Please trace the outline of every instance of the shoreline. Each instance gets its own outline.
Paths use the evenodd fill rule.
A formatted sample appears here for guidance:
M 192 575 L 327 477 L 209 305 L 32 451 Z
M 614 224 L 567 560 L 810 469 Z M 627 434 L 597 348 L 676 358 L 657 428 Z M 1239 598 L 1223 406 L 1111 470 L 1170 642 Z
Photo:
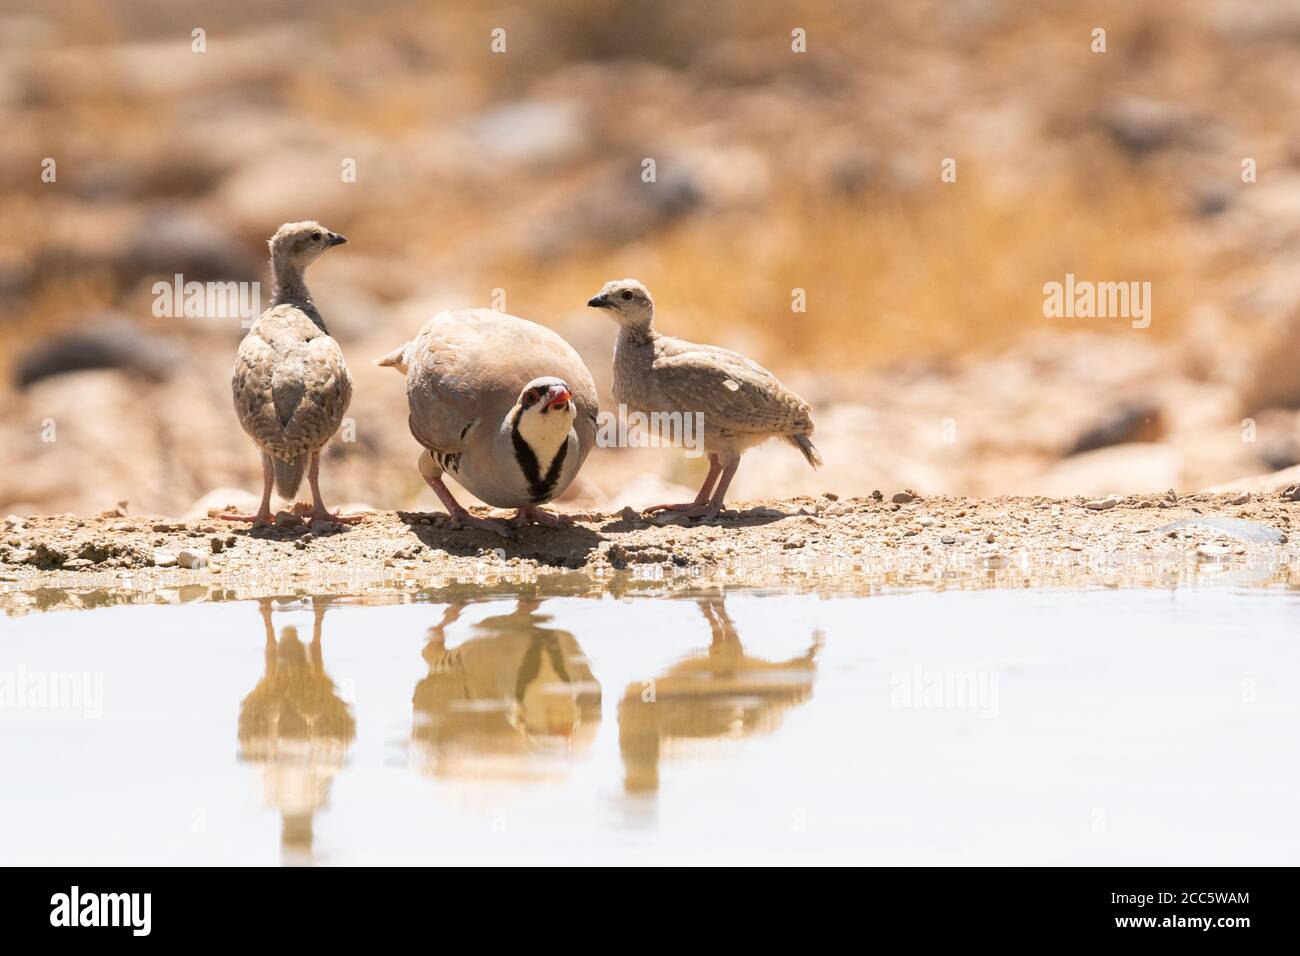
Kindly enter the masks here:
M 0 611 L 11 614 L 42 608 L 238 599 L 285 595 L 409 596 L 467 585 L 491 593 L 539 587 L 554 593 L 623 593 L 755 588 L 858 594 L 886 590 L 969 588 L 1077 588 L 1227 583 L 1237 586 L 1300 585 L 1300 544 L 1290 534 L 1294 503 L 1279 496 L 1224 492 L 1184 496 L 1142 495 L 1105 499 L 917 497 L 909 501 L 869 498 L 809 497 L 742 502 L 708 524 L 692 524 L 677 515 L 577 512 L 571 528 L 525 527 L 512 541 L 482 530 L 448 530 L 440 513 L 371 511 L 356 525 L 256 529 L 211 518 L 183 521 L 111 512 L 98 517 L 59 515 L 7 519 L 0 540 Z

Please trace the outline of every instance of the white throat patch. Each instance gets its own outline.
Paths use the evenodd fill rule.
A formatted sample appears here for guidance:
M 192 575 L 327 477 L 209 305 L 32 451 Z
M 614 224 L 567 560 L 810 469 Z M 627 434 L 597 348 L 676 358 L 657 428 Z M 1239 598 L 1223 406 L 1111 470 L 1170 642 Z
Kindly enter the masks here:
M 532 450 L 542 474 L 546 473 L 556 454 L 567 439 L 575 417 L 574 405 L 571 400 L 566 410 L 553 409 L 543 413 L 539 404 L 523 411 L 518 422 L 518 432 Z

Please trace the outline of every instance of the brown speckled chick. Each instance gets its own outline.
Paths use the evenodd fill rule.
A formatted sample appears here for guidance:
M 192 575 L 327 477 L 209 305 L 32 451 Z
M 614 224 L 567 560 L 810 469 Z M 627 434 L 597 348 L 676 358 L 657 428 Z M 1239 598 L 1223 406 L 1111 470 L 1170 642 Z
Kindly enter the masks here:
M 319 491 L 320 450 L 338 428 L 351 400 L 352 381 L 339 347 L 332 338 L 304 283 L 303 270 L 326 250 L 347 241 L 314 221 L 283 224 L 269 241 L 274 285 L 272 304 L 253 325 L 240 345 L 232 379 L 233 400 L 240 423 L 262 452 L 264 486 L 260 509 L 253 515 L 221 515 L 225 519 L 265 524 L 271 521 L 270 500 L 273 485 L 286 500 L 293 500 L 306 470 L 313 497 L 311 520 L 351 521 L 328 512 Z
M 616 401 L 649 416 L 655 412 L 703 413 L 704 447 L 709 456 L 710 470 L 694 502 L 657 506 L 651 510 L 672 510 L 708 520 L 717 517 L 744 450 L 773 437 L 783 437 L 798 449 L 815 469 L 823 463 L 810 438 L 814 429 L 808 404 L 780 383 L 772 373 L 738 353 L 718 347 L 698 344 L 661 334 L 653 327 L 654 305 L 647 288 L 634 279 L 610 281 L 587 305 L 609 311 L 621 327 L 615 348 L 613 393 Z

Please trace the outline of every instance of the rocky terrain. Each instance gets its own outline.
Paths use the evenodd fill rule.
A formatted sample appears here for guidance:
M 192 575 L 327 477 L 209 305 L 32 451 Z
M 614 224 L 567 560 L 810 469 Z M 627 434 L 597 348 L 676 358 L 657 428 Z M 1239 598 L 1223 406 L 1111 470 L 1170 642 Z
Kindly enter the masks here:
M 818 474 L 775 442 L 749 455 L 732 488 L 745 499 L 911 487 L 929 496 L 1186 494 L 1300 464 L 1300 289 L 1294 264 L 1300 229 L 1300 19 L 1289 2 L 893 2 L 860 4 L 565 0 L 543 5 L 384 3 L 226 3 L 217 11 L 160 0 L 104 5 L 100 11 L 17 0 L 0 12 L 0 98 L 7 120 L 0 167 L 0 514 L 103 513 L 121 500 L 172 522 L 201 518 L 217 499 L 244 507 L 259 484 L 259 461 L 230 409 L 229 372 L 242 329 L 239 317 L 157 315 L 157 281 L 266 281 L 265 240 L 281 221 L 317 216 L 351 241 L 311 274 L 312 288 L 357 380 L 350 429 L 327 448 L 325 497 L 389 510 L 432 510 L 436 501 L 416 472 L 400 377 L 371 365 L 440 309 L 493 304 L 549 324 L 574 342 L 606 395 L 613 327 L 582 304 L 607 278 L 635 274 L 655 292 L 665 330 L 746 350 L 812 402 L 826 468 Z M 598 449 L 563 504 L 608 513 L 672 497 L 698 484 L 704 465 L 669 451 Z M 1152 283 L 1152 320 L 1045 317 L 1043 286 L 1066 277 Z M 488 46 L 496 27 L 509 33 L 504 53 Z M 791 50 L 793 28 L 806 31 L 807 53 Z M 939 178 L 944 159 L 956 160 L 955 182 Z M 1095 29 L 1106 30 L 1106 51 L 1092 49 Z
M 742 586 L 862 592 L 891 587 L 1165 586 L 1213 579 L 1245 585 L 1300 585 L 1300 541 L 1293 540 L 1292 519 L 1300 520 L 1300 492 L 1293 487 L 1282 493 L 1235 491 L 1179 497 L 1175 493 L 1091 499 L 919 497 L 908 491 L 849 498 L 834 495 L 746 502 L 701 526 L 677 515 L 578 512 L 576 525 L 563 531 L 528 526 L 509 541 L 483 530 L 448 530 L 444 514 L 370 512 L 356 525 L 320 524 L 309 527 L 286 511 L 272 528 L 252 529 L 210 517 L 186 522 L 114 512 L 90 519 L 69 515 L 6 519 L 0 545 L 0 607 L 10 614 L 36 608 L 330 593 L 376 596 L 470 583 L 485 587 L 545 579 L 573 590 Z

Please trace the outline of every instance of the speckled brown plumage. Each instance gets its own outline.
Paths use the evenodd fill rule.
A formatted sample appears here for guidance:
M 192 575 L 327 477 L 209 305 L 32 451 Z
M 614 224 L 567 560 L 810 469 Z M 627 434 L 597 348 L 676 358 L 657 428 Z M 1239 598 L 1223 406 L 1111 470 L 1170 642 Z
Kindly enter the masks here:
M 224 515 L 227 519 L 267 523 L 270 519 L 270 496 L 273 483 L 283 497 L 292 500 L 306 471 L 313 497 L 312 520 L 342 520 L 327 511 L 321 499 L 318 480 L 320 451 L 339 427 L 352 396 L 352 380 L 337 343 L 332 339 L 304 281 L 304 269 L 327 249 L 347 241 L 312 220 L 282 225 L 270 241 L 274 287 L 272 305 L 256 320 L 239 347 L 232 378 L 232 395 L 238 420 L 262 452 L 264 485 L 261 505 L 254 515 Z
M 664 413 L 702 416 L 704 450 L 709 454 L 710 470 L 695 501 L 658 507 L 712 519 L 720 511 L 725 492 L 745 450 L 774 436 L 792 443 L 815 469 L 822 460 L 811 439 L 814 428 L 808 404 L 786 387 L 771 372 L 741 354 L 715 346 L 698 344 L 661 334 L 654 327 L 654 304 L 646 288 L 634 279 L 610 281 L 587 305 L 607 310 L 622 327 L 615 347 L 613 393 L 616 400 L 631 410 L 651 416 Z
M 255 322 L 239 348 L 232 380 L 232 389 L 237 415 L 243 428 L 265 452 L 280 460 L 290 461 L 319 450 L 337 430 L 351 401 L 352 380 L 338 344 L 298 306 L 282 304 L 269 309 Z
M 742 442 L 749 438 L 760 440 L 812 433 L 811 408 L 766 369 L 742 355 L 723 348 L 698 344 L 659 334 L 645 337 L 631 334 L 621 337 L 616 354 L 613 390 L 615 399 L 634 409 L 704 413 L 706 432 L 713 431 L 723 445 L 729 437 Z

